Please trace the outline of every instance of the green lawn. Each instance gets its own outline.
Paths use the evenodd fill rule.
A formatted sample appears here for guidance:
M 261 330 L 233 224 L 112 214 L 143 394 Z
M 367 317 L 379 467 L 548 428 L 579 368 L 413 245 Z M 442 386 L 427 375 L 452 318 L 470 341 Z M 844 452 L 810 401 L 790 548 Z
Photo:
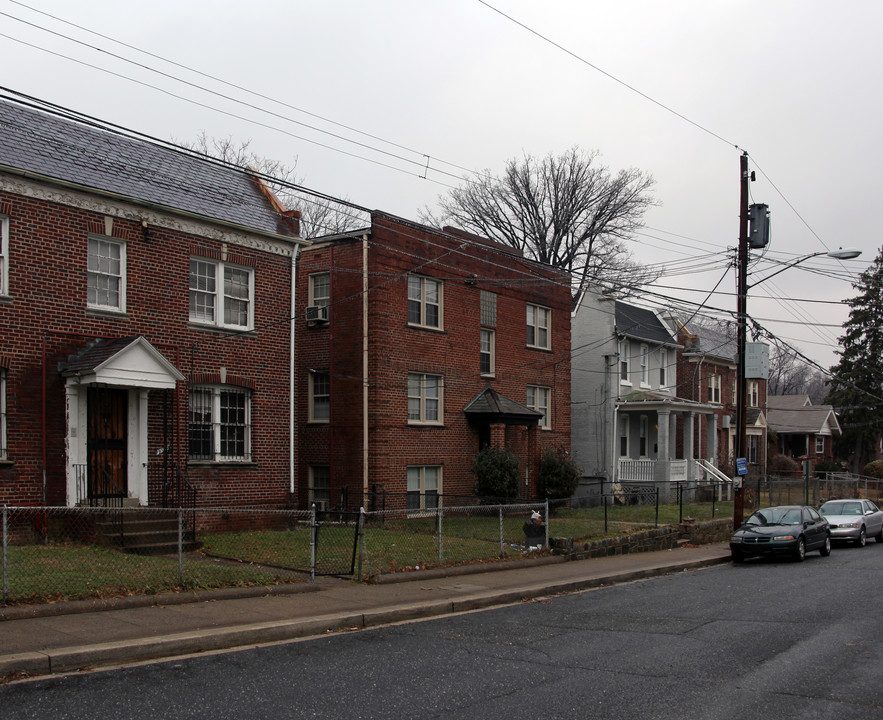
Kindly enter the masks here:
M 187 590 L 267 584 L 291 580 L 251 565 L 235 565 L 188 559 L 183 565 L 183 587 L 178 584 L 178 558 L 144 556 L 122 553 L 105 547 L 69 544 L 8 546 L 6 581 L 8 600 L 15 602 L 40 602 L 151 594 Z
M 200 534 L 203 552 L 184 556 L 183 585 L 179 585 L 177 557 L 152 557 L 126 554 L 104 547 L 73 544 L 24 545 L 8 547 L 7 596 L 10 602 L 41 602 L 236 586 L 259 585 L 306 580 L 310 569 L 310 528 L 304 524 L 287 529 Z M 362 545 L 356 544 L 356 526 L 326 524 L 320 528 L 316 547 L 317 573 L 346 575 L 359 568 L 358 552 L 362 546 L 361 577 L 414 568 L 482 562 L 504 558 L 521 558 L 527 553 L 523 529 L 526 513 L 500 519 L 499 510 L 479 507 L 462 514 L 442 518 L 442 545 L 439 549 L 438 520 L 434 513 L 419 517 L 401 515 L 369 516 Z M 655 506 L 611 506 L 605 508 L 559 509 L 550 518 L 549 537 L 571 537 L 579 543 L 655 527 Z M 703 520 L 711 518 L 711 503 L 684 505 L 683 516 Z M 679 517 L 678 505 L 660 506 L 658 525 L 677 524 Z M 714 508 L 716 517 L 732 516 L 732 503 L 720 503 Z

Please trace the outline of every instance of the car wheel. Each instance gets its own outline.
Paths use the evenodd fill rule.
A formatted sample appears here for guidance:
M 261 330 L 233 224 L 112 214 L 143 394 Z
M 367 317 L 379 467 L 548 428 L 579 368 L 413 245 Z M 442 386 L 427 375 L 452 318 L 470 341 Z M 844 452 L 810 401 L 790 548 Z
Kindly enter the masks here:
M 739 564 L 744 562 L 745 558 L 742 552 L 734 549 L 731 553 L 731 558 L 733 563 Z
M 797 545 L 794 551 L 794 559 L 796 562 L 800 562 L 804 560 L 806 552 L 805 538 L 801 536 L 798 540 Z
M 864 526 L 860 530 L 859 536 L 855 541 L 855 547 L 864 547 L 866 544 L 866 530 Z
M 830 536 L 826 534 L 825 540 L 823 546 L 819 549 L 820 556 L 825 557 L 830 556 L 832 547 Z

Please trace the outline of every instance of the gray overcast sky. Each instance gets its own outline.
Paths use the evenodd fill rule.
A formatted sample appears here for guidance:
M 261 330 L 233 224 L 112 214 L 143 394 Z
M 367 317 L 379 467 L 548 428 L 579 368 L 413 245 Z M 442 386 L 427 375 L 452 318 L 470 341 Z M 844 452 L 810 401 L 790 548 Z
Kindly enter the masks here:
M 844 305 L 763 299 L 766 294 L 788 299 L 838 301 L 855 294 L 850 283 L 879 252 L 882 240 L 872 214 L 879 188 L 881 105 L 883 4 L 876 0 L 844 0 L 836 5 L 814 0 L 597 0 L 409 0 L 235 1 L 0 0 L 0 61 L 2 85 L 163 139 L 192 140 L 200 133 L 249 141 L 256 153 L 293 165 L 309 188 L 413 219 L 467 169 L 499 171 L 510 156 L 555 154 L 575 145 L 596 150 L 613 170 L 635 166 L 654 175 L 659 206 L 646 214 L 647 229 L 629 244 L 639 261 L 666 265 L 657 293 L 701 303 L 723 275 L 738 239 L 739 155 L 746 149 L 756 174 L 751 201 L 770 204 L 774 237 L 766 259 L 759 260 L 750 283 L 776 269 L 771 263 L 844 246 L 863 250 L 859 261 L 811 260 L 753 289 L 748 313 L 826 368 L 834 362 L 839 326 L 848 316 Z M 707 303 L 716 308 L 735 309 L 733 269 Z M 93 34 L 97 33 L 173 62 L 169 64 Z

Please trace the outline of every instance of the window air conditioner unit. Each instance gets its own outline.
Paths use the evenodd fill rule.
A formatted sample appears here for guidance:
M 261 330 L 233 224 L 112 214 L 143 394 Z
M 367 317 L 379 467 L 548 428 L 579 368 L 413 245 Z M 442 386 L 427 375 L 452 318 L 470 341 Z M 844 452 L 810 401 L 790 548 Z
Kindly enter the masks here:
M 731 417 L 728 415 L 723 415 L 721 418 L 722 429 L 729 429 L 731 424 Z
M 306 319 L 310 324 L 323 323 L 327 323 L 329 320 L 329 310 L 328 306 L 317 306 L 307 306 L 306 311 Z
M 315 500 L 313 503 L 317 511 L 321 511 L 323 512 L 328 510 L 328 504 L 326 500 Z

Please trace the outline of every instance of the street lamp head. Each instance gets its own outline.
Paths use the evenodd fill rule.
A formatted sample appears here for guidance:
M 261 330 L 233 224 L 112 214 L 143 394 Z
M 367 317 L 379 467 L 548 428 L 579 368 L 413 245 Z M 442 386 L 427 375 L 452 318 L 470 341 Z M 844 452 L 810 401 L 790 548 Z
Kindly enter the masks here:
M 827 256 L 840 260 L 844 260 L 853 259 L 861 255 L 862 251 L 854 248 L 839 248 L 839 249 L 827 252 Z

